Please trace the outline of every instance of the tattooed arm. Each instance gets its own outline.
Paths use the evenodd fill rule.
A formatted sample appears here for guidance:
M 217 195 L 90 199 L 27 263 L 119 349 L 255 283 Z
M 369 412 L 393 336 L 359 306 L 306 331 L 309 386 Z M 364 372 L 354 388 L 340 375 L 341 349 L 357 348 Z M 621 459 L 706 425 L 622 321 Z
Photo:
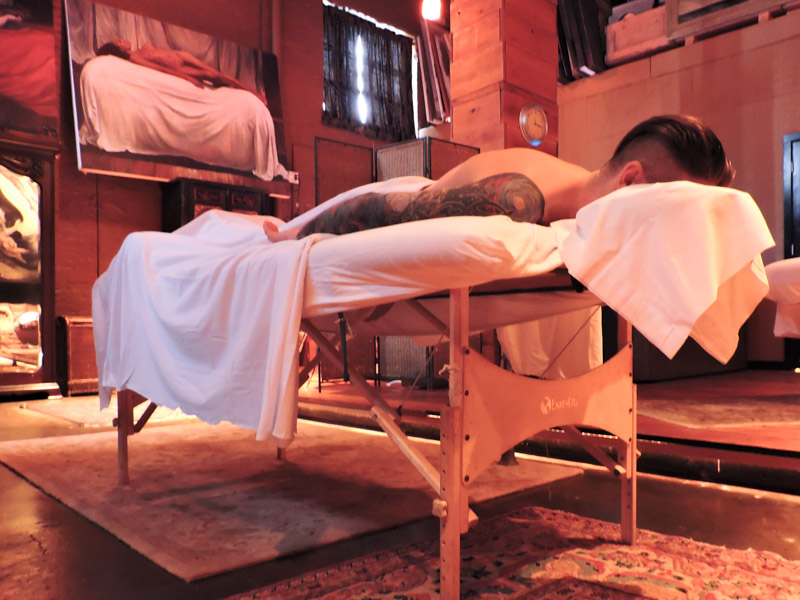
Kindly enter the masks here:
M 540 222 L 544 213 L 544 199 L 540 189 L 528 178 L 515 172 L 488 176 L 478 182 L 451 189 L 426 189 L 416 192 L 367 193 L 347 201 L 320 215 L 301 229 L 296 237 L 303 237 L 312 233 L 347 233 L 395 224 L 440 217 L 469 215 L 474 216 L 506 215 L 517 221 L 536 223 Z

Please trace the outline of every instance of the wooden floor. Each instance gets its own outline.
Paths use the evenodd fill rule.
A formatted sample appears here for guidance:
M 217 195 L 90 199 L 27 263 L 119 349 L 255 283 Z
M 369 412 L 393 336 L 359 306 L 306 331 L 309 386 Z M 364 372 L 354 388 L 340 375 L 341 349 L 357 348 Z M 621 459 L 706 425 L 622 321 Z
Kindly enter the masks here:
M 15 473 L 0 464 L 0 599 L 74 600 L 220 600 L 289 578 L 409 543 L 438 536 L 439 521 L 434 516 L 405 525 L 191 583 L 187 583 L 165 571 L 80 514 L 47 495 Z M 638 514 L 640 528 L 738 549 L 754 548 L 778 553 L 789 559 L 800 560 L 800 521 L 797 517 L 800 497 L 796 496 L 642 474 L 638 484 Z M 584 474 L 474 507 L 481 518 L 489 518 L 526 506 L 540 506 L 612 522 L 618 521 L 619 483 L 603 470 L 589 469 Z M 0 441 L 64 435 L 89 435 L 99 430 L 28 410 L 19 410 L 17 402 L 0 402 Z
M 174 577 L 74 511 L 50 497 L 7 468 L 0 465 L 0 598 L 34 598 L 46 600 L 135 600 L 219 600 L 281 580 L 402 544 L 438 535 L 439 522 L 433 517 L 401 527 L 192 583 Z M 638 480 L 638 512 L 640 528 L 735 548 L 769 550 L 800 561 L 800 521 L 797 517 L 800 484 L 795 495 L 771 493 L 771 481 L 754 481 L 747 488 L 644 474 Z M 525 506 L 542 506 L 614 522 L 619 518 L 618 481 L 603 471 L 589 469 L 584 475 L 506 498 L 495 504 L 476 508 L 486 518 Z M 742 373 L 638 386 L 641 399 L 674 399 L 676 408 L 698 397 L 722 398 L 749 395 L 792 397 L 799 387 L 790 373 L 749 371 Z M 0 403 L 0 441 L 62 435 L 84 435 L 98 431 L 32 411 L 20 411 L 14 402 Z M 790 423 L 737 431 L 709 427 L 710 433 L 698 433 L 697 427 L 682 427 L 680 434 L 731 439 L 737 444 L 769 446 L 772 440 L 784 440 L 788 446 L 797 426 Z M 663 423 L 648 424 L 640 418 L 643 430 L 662 435 L 676 433 Z M 640 473 L 647 462 L 640 458 Z
M 752 398 L 752 412 L 757 413 L 760 409 L 760 402 L 767 403 L 779 398 L 788 403 L 796 403 L 800 415 L 800 375 L 791 371 L 766 371 L 750 370 L 738 372 L 657 383 L 640 384 L 637 388 L 640 405 L 652 399 L 673 401 L 676 411 L 696 400 L 708 400 L 732 398 Z M 640 410 L 638 421 L 639 435 L 697 441 L 711 443 L 800 453 L 800 421 L 787 416 L 786 421 L 770 421 L 760 424 L 745 420 L 740 424 L 728 424 L 719 427 L 714 422 L 705 423 L 699 421 L 691 426 L 684 426 L 642 415 Z

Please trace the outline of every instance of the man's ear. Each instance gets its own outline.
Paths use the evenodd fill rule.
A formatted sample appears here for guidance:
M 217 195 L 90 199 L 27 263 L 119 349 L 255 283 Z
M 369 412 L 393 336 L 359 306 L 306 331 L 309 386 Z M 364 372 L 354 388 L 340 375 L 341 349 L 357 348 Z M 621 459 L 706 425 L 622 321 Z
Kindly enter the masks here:
M 619 173 L 617 181 L 617 188 L 624 187 L 634 184 L 646 183 L 643 165 L 638 161 L 630 161 L 623 166 Z

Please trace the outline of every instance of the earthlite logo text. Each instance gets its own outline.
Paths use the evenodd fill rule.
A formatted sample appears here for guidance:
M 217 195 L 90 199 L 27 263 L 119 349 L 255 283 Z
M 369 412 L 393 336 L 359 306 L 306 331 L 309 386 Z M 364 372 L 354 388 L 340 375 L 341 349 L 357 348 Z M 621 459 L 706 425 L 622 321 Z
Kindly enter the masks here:
M 566 409 L 578 407 L 578 401 L 574 398 L 571 397 L 563 400 L 553 399 L 546 395 L 541 402 L 540 407 L 542 413 L 547 414 L 554 411 L 564 410 Z

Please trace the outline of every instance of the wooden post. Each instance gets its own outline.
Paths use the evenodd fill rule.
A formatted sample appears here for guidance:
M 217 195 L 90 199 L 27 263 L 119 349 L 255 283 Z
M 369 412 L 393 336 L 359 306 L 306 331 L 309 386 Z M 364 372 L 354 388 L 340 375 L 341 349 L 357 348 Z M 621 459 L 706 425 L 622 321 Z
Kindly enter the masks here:
M 464 353 L 468 351 L 468 293 L 466 289 L 451 290 L 450 305 L 449 403 L 442 413 L 442 421 L 440 427 L 440 440 L 441 462 L 440 470 L 441 496 L 440 510 L 434 510 L 440 518 L 440 564 L 441 598 L 449 600 L 459 598 L 461 557 L 460 547 L 461 533 L 467 530 L 469 512 L 463 474 L 463 458 L 461 450 L 463 442 L 464 426 L 463 404 L 465 391 L 463 385 Z
M 637 521 L 637 461 L 638 457 L 637 442 L 637 391 L 633 379 L 632 352 L 631 354 L 630 376 L 631 400 L 631 438 L 627 440 L 622 440 L 625 444 L 621 455 L 618 459 L 625 472 L 621 477 L 621 540 L 628 544 L 635 544 Z M 626 346 L 632 347 L 632 325 L 626 320 L 619 316 L 618 321 L 618 351 Z
M 134 434 L 134 428 L 133 409 L 135 404 L 132 390 L 122 390 L 117 392 L 118 412 L 116 422 L 118 433 L 118 473 L 120 485 L 127 485 L 129 481 L 128 452 L 128 436 Z

